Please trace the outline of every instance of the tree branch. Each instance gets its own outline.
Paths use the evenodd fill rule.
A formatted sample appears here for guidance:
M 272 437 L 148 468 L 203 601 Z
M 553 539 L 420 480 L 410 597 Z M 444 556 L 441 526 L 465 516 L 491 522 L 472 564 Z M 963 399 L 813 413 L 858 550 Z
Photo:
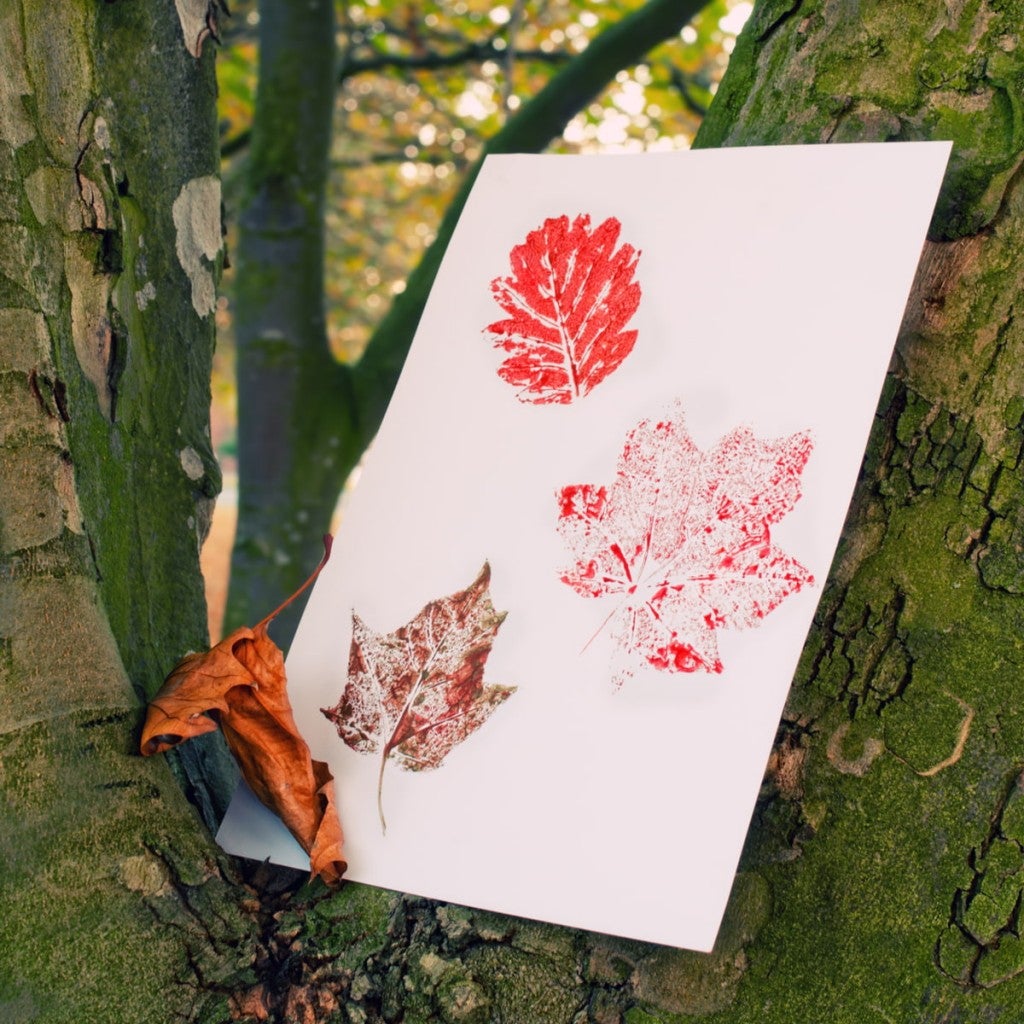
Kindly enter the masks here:
M 510 48 L 499 47 L 500 35 L 481 42 L 472 42 L 451 53 L 426 52 L 415 54 L 378 54 L 372 57 L 362 58 L 342 57 L 338 75 L 339 86 L 358 75 L 393 71 L 426 71 L 450 69 L 465 65 L 481 64 L 490 61 L 505 62 Z M 521 50 L 514 51 L 517 60 L 538 62 L 553 65 L 562 65 L 573 59 L 571 54 L 563 50 L 549 52 L 538 49 Z M 221 142 L 221 158 L 229 158 L 246 149 L 251 141 L 252 129 L 245 129 Z
M 686 77 L 678 67 L 673 64 L 667 64 L 666 67 L 671 85 L 677 92 L 684 106 L 695 115 L 702 118 L 706 115 L 708 108 L 699 102 L 692 94 L 690 90 L 690 84 Z
M 703 0 L 653 0 L 598 35 L 583 52 L 556 74 L 485 146 L 485 154 L 540 151 L 561 133 L 568 121 L 596 97 L 618 71 L 639 61 L 646 53 L 681 30 L 704 5 Z M 468 173 L 460 190 L 447 209 L 435 239 L 407 281 L 406 290 L 398 296 L 374 332 L 360 361 L 353 367 L 355 391 L 359 403 L 358 424 L 364 444 L 369 443 L 378 428 L 420 318 L 429 291 L 453 231 L 482 162 L 483 157 Z
M 493 37 L 486 41 L 469 43 L 460 50 L 449 53 L 428 52 L 409 54 L 379 54 L 372 57 L 357 59 L 348 58 L 339 71 L 339 85 L 359 74 L 392 70 L 398 71 L 447 69 L 465 64 L 478 64 L 490 61 L 505 62 L 510 47 L 499 47 L 496 43 L 502 37 Z M 549 52 L 538 49 L 521 50 L 515 49 L 516 58 L 551 64 L 563 64 L 572 59 L 572 55 L 563 50 Z

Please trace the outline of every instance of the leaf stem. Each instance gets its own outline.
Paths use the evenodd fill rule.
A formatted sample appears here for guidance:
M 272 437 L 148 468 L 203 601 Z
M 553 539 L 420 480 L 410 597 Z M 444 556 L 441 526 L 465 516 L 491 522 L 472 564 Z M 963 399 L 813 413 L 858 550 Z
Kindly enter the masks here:
M 382 797 L 383 778 L 387 759 L 394 748 L 402 744 L 396 741 L 403 723 L 415 702 L 419 692 L 427 686 L 427 681 L 435 663 L 440 657 L 447 642 L 455 627 L 450 623 L 439 640 L 434 645 L 430 655 L 426 660 L 417 680 L 407 696 L 400 713 L 395 721 L 389 738 L 382 755 L 378 779 L 378 811 L 382 829 L 386 835 L 386 822 L 383 810 Z M 467 642 L 463 643 L 463 650 L 471 650 L 488 632 L 491 627 L 487 625 L 482 628 Z M 410 735 L 432 728 L 439 723 L 435 722 L 422 729 L 413 731 Z
M 391 750 L 391 747 L 386 747 L 382 756 L 380 766 L 378 778 L 378 786 L 377 801 L 379 818 L 383 832 L 386 836 L 386 822 L 383 810 L 382 796 L 382 792 L 384 773 L 386 762 Z
M 329 559 L 333 541 L 333 537 L 330 533 L 323 536 L 324 553 L 319 563 L 308 578 L 295 592 L 257 624 L 252 630 L 255 631 L 268 625 L 273 619 L 293 602 L 307 589 L 312 585 Z

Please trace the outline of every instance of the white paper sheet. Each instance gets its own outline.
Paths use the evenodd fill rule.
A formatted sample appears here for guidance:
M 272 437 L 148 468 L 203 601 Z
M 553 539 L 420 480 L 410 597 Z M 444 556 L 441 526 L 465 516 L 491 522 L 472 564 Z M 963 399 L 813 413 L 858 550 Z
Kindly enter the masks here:
M 287 661 L 296 720 L 316 756 L 332 765 L 352 880 L 497 911 L 698 950 L 714 943 L 786 694 L 834 552 L 950 147 L 944 143 L 742 149 L 608 157 L 502 156 L 487 159 L 444 260 L 394 398 L 349 507 L 330 562 L 316 585 Z M 387 759 L 350 749 L 319 709 L 338 704 L 348 673 L 353 611 L 379 635 L 398 631 L 430 603 L 468 588 L 487 560 L 493 608 L 508 614 L 493 637 L 482 684 L 517 688 L 433 770 L 404 771 L 397 750 Z M 509 255 L 549 219 L 582 214 L 592 230 L 614 217 L 622 226 L 614 245 L 639 249 L 633 274 L 641 299 L 624 328 L 638 332 L 632 350 L 593 389 L 569 402 L 530 403 L 497 371 L 508 354 L 495 347 L 487 327 L 507 317 L 492 294 L 492 281 L 513 276 Z M 711 523 L 706 559 L 718 558 L 724 513 L 705 495 L 744 488 L 774 508 L 756 530 L 749 514 L 722 542 L 736 546 L 736 529 L 751 534 L 745 570 L 757 575 L 772 558 L 799 580 L 781 597 L 777 581 L 743 610 L 722 610 L 743 585 L 714 592 L 700 574 L 700 543 L 688 536 L 666 557 L 664 533 L 694 527 L 695 508 Z M 244 796 L 232 805 L 218 839 L 232 853 L 306 867 L 309 861 L 272 815 Z M 636 548 L 637 519 L 664 500 L 676 525 L 650 511 L 647 555 L 623 554 L 637 576 L 637 593 L 607 581 L 612 546 Z M 619 533 L 595 540 L 594 577 L 616 592 L 588 598 L 561 577 L 580 582 L 588 561 L 568 541 L 587 529 Z M 600 488 L 617 513 L 558 529 L 559 510 Z M 630 624 L 640 631 L 664 627 L 686 672 L 659 668 L 652 646 L 628 643 Z M 768 443 L 800 497 L 779 498 L 779 481 L 765 486 L 763 444 Z M 721 457 L 730 475 L 724 485 L 708 468 L 741 426 L 757 440 Z M 656 499 L 649 483 L 638 499 L 636 476 L 644 465 L 665 477 Z M 688 647 L 699 611 L 721 619 Z M 643 450 L 619 464 L 626 442 Z M 688 649 L 704 660 L 686 667 Z M 684 562 L 686 581 L 670 578 Z

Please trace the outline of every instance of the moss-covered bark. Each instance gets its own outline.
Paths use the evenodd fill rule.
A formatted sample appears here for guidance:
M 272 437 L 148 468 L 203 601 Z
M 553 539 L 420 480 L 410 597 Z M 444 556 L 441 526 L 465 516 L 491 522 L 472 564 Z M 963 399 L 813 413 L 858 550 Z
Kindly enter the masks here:
M 244 945 L 247 925 L 235 925 L 212 846 L 164 763 L 143 761 L 134 750 L 141 701 L 182 653 L 205 642 L 205 615 L 196 554 L 218 480 L 207 431 L 212 330 L 211 301 L 220 240 L 211 62 L 187 54 L 173 0 L 146 4 L 18 1 L 0 6 L 0 593 L 0 1017 L 11 1022 L 158 1022 L 186 1018 L 219 1000 L 201 989 L 211 980 L 239 970 L 238 955 L 207 950 L 200 980 L 192 951 L 218 933 Z M 179 929 L 159 929 L 156 917 L 173 918 Z M 203 902 L 219 909 L 216 916 L 194 912 Z

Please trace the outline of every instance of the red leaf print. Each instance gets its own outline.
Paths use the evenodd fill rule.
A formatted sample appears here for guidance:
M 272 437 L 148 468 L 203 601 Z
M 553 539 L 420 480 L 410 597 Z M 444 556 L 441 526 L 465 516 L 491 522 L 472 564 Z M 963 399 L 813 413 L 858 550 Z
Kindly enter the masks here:
M 699 451 L 687 432 L 678 404 L 671 418 L 642 420 L 628 435 L 612 486 L 571 485 L 559 490 L 559 532 L 577 560 L 560 579 L 584 597 L 614 597 L 617 603 L 604 623 L 613 620 L 616 660 L 613 677 L 617 686 L 632 675 L 638 658 L 669 672 L 722 672 L 716 636 L 718 629 L 754 627 L 788 596 L 814 580 L 805 567 L 771 543 L 770 528 L 793 509 L 801 494 L 801 474 L 814 446 L 807 432 L 768 442 L 757 439 L 745 426 L 732 431 L 707 453 Z
M 509 354 L 497 371 L 501 378 L 518 389 L 519 400 L 536 404 L 567 404 L 588 393 L 618 367 L 634 347 L 638 331 L 623 329 L 639 306 L 641 286 L 632 279 L 640 253 L 627 243 L 616 249 L 621 223 L 611 216 L 591 231 L 589 215 L 580 214 L 570 223 L 567 215 L 548 219 L 510 252 L 512 275 L 491 281 L 492 294 L 509 318 L 491 323 L 486 329 L 497 348 Z
M 484 666 L 506 613 L 495 613 L 489 594 L 490 567 L 486 562 L 476 579 L 466 590 L 429 602 L 414 619 L 394 632 L 378 635 L 354 613 L 347 683 L 338 704 L 321 712 L 334 723 L 343 742 L 358 752 L 379 755 L 378 806 L 382 829 L 386 830 L 382 799 L 383 772 L 389 759 L 404 769 L 414 771 L 438 768 L 452 749 L 477 729 L 517 688 L 483 684 Z

